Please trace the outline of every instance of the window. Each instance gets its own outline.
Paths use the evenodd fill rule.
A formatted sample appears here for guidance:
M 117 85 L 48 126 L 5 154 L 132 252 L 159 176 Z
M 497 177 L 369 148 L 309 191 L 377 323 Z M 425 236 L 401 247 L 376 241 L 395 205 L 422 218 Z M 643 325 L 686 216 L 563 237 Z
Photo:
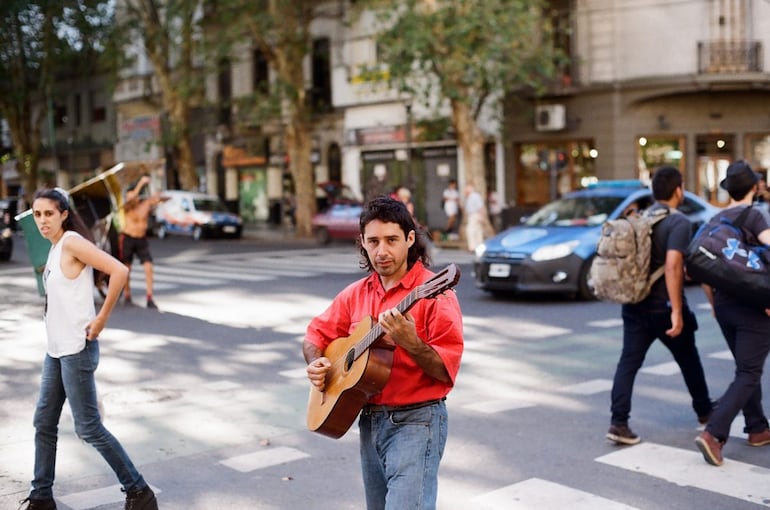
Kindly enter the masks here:
M 331 61 L 330 42 L 329 38 L 321 38 L 313 41 L 312 64 L 312 79 L 311 102 L 314 109 L 319 112 L 323 112 L 330 111 L 332 107 L 331 75 Z
M 685 149 L 685 141 L 683 137 L 667 137 L 641 136 L 637 138 L 638 162 L 638 178 L 643 182 L 650 182 L 652 174 L 655 168 L 666 165 L 678 168 L 684 175 L 683 160 Z
M 571 86 L 575 77 L 572 62 L 572 27 L 570 1 L 566 0 L 551 0 L 549 5 L 550 9 L 549 15 L 551 24 L 553 29 L 553 46 L 560 54 L 561 59 L 557 62 L 558 76 L 563 86 Z
M 253 90 L 258 93 L 267 94 L 269 91 L 269 69 L 267 60 L 262 51 L 256 48 L 253 53 Z
M 81 94 L 75 94 L 74 100 L 75 100 L 74 114 L 75 118 L 75 126 L 82 126 L 82 98 Z
M 55 127 L 61 127 L 65 126 L 68 121 L 67 108 L 65 105 L 55 104 L 53 108 L 54 110 L 53 117 Z
M 221 59 L 218 65 L 217 86 L 218 88 L 219 110 L 218 123 L 228 126 L 232 123 L 231 115 L 230 102 L 232 94 L 231 71 L 230 61 L 227 59 Z
M 90 93 L 91 117 L 91 122 L 95 123 L 107 121 L 106 120 L 107 113 L 105 100 L 103 92 L 92 92 Z

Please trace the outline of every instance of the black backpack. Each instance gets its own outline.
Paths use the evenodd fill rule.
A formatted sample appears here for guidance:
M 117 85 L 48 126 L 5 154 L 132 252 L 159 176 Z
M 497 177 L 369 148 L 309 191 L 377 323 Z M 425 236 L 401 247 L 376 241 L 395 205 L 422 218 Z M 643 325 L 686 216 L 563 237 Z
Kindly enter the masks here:
M 751 207 L 746 207 L 734 222 L 723 216 L 714 218 L 699 228 L 690 244 L 686 256 L 686 267 L 688 276 L 694 281 L 712 286 L 719 291 L 727 293 L 746 304 L 763 308 L 770 308 L 770 253 L 767 246 L 760 245 L 759 241 L 744 229 L 743 225 L 751 211 Z

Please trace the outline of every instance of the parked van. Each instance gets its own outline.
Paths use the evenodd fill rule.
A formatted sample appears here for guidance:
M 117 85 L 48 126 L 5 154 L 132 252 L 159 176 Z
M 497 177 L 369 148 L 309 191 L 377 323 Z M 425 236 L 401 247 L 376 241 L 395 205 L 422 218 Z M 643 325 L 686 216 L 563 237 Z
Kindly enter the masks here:
M 155 228 L 158 239 L 163 239 L 169 234 L 189 235 L 196 240 L 206 237 L 222 237 L 241 238 L 243 226 L 242 220 L 239 216 L 228 211 L 222 201 L 216 196 L 201 193 L 177 190 L 169 190 L 161 193 L 169 199 L 161 203 L 156 207 L 155 218 Z

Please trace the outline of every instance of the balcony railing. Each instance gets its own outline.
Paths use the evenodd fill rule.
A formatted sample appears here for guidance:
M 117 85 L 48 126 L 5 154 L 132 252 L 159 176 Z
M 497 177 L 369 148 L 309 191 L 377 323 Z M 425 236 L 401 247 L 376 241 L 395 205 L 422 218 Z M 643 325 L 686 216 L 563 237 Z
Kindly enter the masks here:
M 699 73 L 727 73 L 762 72 L 762 46 L 760 41 L 733 40 L 731 41 L 702 41 L 698 43 L 698 67 Z

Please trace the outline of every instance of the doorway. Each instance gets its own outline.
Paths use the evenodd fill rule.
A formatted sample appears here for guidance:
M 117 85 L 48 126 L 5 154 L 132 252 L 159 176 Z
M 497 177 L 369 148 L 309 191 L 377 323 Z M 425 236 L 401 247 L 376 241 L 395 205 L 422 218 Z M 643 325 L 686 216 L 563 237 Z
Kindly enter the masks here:
M 719 156 L 702 156 L 698 158 L 698 168 L 697 173 L 698 177 L 697 190 L 697 194 L 704 198 L 710 203 L 716 206 L 721 207 L 727 205 L 729 198 L 727 191 L 721 188 L 718 184 L 726 177 L 726 169 L 732 160 Z

